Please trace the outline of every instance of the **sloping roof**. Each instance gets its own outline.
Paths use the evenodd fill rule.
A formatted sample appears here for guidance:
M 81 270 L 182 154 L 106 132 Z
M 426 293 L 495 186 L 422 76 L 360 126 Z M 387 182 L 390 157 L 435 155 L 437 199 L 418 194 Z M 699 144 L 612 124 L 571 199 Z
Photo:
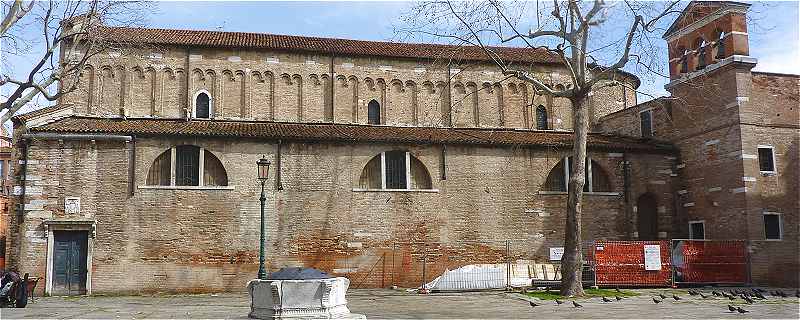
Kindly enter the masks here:
M 573 132 L 565 132 L 505 129 L 409 127 L 316 123 L 300 123 L 253 121 L 199 120 L 132 118 L 119 119 L 72 116 L 38 127 L 31 128 L 31 132 L 77 133 L 90 134 L 132 134 L 140 136 L 195 136 L 236 138 L 277 139 L 292 141 L 369 142 L 431 144 L 452 144 L 514 146 L 533 146 L 562 148 L 573 146 Z M 588 141 L 591 148 L 637 151 L 659 153 L 669 153 L 675 149 L 670 145 L 658 144 L 633 138 L 595 134 L 590 134 Z
M 679 27 L 683 21 L 689 17 L 689 14 L 695 14 L 695 8 L 699 7 L 705 7 L 720 8 L 726 6 L 731 6 L 748 8 L 751 4 L 735 1 L 691 1 L 667 29 L 661 38 L 667 39 L 672 34 L 683 28 L 684 27 Z M 701 17 L 694 17 L 695 21 Z M 703 13 L 704 16 L 709 13 Z
M 394 57 L 398 58 L 429 59 L 460 59 L 472 61 L 489 61 L 481 47 L 432 44 L 370 41 L 345 39 L 312 37 L 258 33 L 213 31 L 100 26 L 97 31 L 106 38 L 125 43 L 141 43 L 159 45 L 183 45 L 203 47 L 265 49 L 285 51 L 300 51 L 329 54 Z M 557 55 L 550 53 L 546 50 L 522 47 L 492 47 L 495 52 L 508 61 L 536 63 L 562 63 Z
M 45 115 L 57 110 L 63 109 L 68 107 L 67 105 L 56 104 L 35 110 L 25 113 L 14 115 L 11 119 L 16 119 L 24 121 L 38 116 Z

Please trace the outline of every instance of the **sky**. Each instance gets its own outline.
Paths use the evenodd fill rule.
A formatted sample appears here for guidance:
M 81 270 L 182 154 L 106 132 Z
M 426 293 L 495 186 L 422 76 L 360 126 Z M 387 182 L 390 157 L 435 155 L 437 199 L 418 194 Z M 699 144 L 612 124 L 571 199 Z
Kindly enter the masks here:
M 253 32 L 386 41 L 406 41 L 395 32 L 396 28 L 404 26 L 401 16 L 414 3 L 398 1 L 385 2 L 369 1 L 282 2 L 260 1 L 235 2 L 231 1 L 162 1 L 157 3 L 155 11 L 149 19 L 149 27 Z M 800 74 L 800 43 L 798 1 L 772 2 L 754 2 L 749 14 L 748 30 L 750 39 L 750 55 L 760 60 L 755 70 L 771 72 Z M 631 67 L 626 68 L 641 77 L 643 83 L 639 90 L 647 94 L 640 96 L 640 102 L 667 94 L 663 87 L 667 79 L 651 74 L 644 74 Z M 657 49 L 662 63 L 667 63 L 666 42 L 657 41 Z M 16 73 L 24 69 L 25 60 L 19 60 L 14 64 Z M 616 22 L 612 19 L 608 22 L 613 27 Z M 3 93 L 10 91 L 4 87 Z

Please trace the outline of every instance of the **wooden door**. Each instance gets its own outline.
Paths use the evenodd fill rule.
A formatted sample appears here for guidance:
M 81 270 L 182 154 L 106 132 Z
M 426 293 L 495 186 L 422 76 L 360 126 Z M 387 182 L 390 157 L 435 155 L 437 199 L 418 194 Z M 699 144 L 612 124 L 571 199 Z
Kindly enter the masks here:
M 86 294 L 87 260 L 88 242 L 88 232 L 84 231 L 54 231 L 53 266 L 52 295 L 81 295 Z
M 657 201 L 654 195 L 650 193 L 645 193 L 637 199 L 637 210 L 638 230 L 639 240 L 657 240 L 658 234 L 658 222 Z

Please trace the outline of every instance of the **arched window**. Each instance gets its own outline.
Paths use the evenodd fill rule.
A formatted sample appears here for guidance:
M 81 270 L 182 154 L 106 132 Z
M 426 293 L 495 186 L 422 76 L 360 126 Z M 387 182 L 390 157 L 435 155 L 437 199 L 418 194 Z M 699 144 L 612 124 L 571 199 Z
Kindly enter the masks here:
M 381 115 L 380 104 L 375 100 L 371 100 L 368 104 L 368 123 L 371 124 L 381 124 Z
M 717 34 L 717 39 L 715 44 L 716 48 L 716 52 L 715 57 L 717 59 L 722 59 L 726 57 L 725 51 L 726 51 L 725 45 L 724 41 L 725 35 L 724 31 L 718 31 Z
M 696 70 L 700 70 L 706 67 L 706 42 L 702 38 L 698 38 L 696 42 L 697 44 L 697 61 Z
M 181 145 L 171 148 L 164 152 L 155 159 L 149 170 L 146 183 L 147 185 L 170 186 L 228 186 L 227 174 L 220 160 L 209 151 L 197 146 L 189 145 Z
M 210 118 L 211 114 L 211 100 L 209 94 L 204 90 L 199 92 L 195 95 L 194 116 L 196 118 L 202 118 L 206 119 Z
M 688 72 L 688 50 L 683 47 L 679 48 L 679 50 L 680 55 L 681 54 L 680 60 L 681 70 L 680 68 L 680 73 L 684 73 Z
M 547 130 L 548 128 L 548 117 L 546 108 L 542 105 L 539 105 L 536 109 L 536 117 L 537 129 L 542 130 Z
M 431 177 L 423 163 L 406 151 L 393 150 L 395 151 L 387 151 L 373 157 L 367 164 L 362 171 L 359 182 L 359 187 L 363 189 L 381 189 L 404 190 L 432 189 Z
M 612 191 L 608 175 L 597 162 L 587 157 L 585 165 L 585 179 L 584 192 L 608 192 Z M 566 192 L 568 189 L 568 184 L 569 178 L 572 173 L 571 163 L 573 157 L 569 157 L 563 159 L 551 170 L 543 187 L 543 191 L 555 191 Z

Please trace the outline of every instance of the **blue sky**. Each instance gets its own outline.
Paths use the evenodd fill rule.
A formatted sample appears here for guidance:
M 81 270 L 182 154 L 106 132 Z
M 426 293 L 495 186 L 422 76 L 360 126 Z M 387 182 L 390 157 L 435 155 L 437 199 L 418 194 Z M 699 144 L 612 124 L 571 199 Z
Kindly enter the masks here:
M 412 4 L 408 2 L 382 2 L 330 1 L 326 2 L 206 1 L 163 1 L 158 3 L 156 12 L 149 21 L 150 27 L 254 32 L 389 41 L 398 39 L 394 31 L 396 26 L 402 26 L 399 16 Z M 749 28 L 751 55 L 760 60 L 756 70 L 774 72 L 800 74 L 800 36 L 798 32 L 798 1 L 780 2 L 755 2 L 749 14 L 750 19 Z M 666 79 L 652 75 L 640 74 L 643 84 L 640 90 L 656 96 L 667 94 L 663 88 Z M 660 50 L 663 64 L 667 59 L 664 41 L 659 41 Z M 24 61 L 16 64 L 15 68 L 23 69 Z M 641 96 L 641 102 L 650 98 Z
M 404 25 L 399 17 L 412 3 L 399 1 L 383 2 L 337 1 L 315 2 L 266 2 L 262 1 L 222 2 L 171 1 L 159 3 L 158 13 L 151 18 L 151 24 L 157 27 L 256 32 L 372 40 L 398 40 L 393 27 Z M 763 71 L 800 74 L 800 44 L 798 1 L 772 1 L 768 2 L 754 2 L 749 15 L 750 54 L 760 60 L 755 70 Z M 667 94 L 663 87 L 667 80 L 657 76 L 642 74 L 642 90 L 656 96 Z M 664 64 L 667 60 L 666 43 L 660 43 Z M 649 100 L 645 95 L 640 99 Z

